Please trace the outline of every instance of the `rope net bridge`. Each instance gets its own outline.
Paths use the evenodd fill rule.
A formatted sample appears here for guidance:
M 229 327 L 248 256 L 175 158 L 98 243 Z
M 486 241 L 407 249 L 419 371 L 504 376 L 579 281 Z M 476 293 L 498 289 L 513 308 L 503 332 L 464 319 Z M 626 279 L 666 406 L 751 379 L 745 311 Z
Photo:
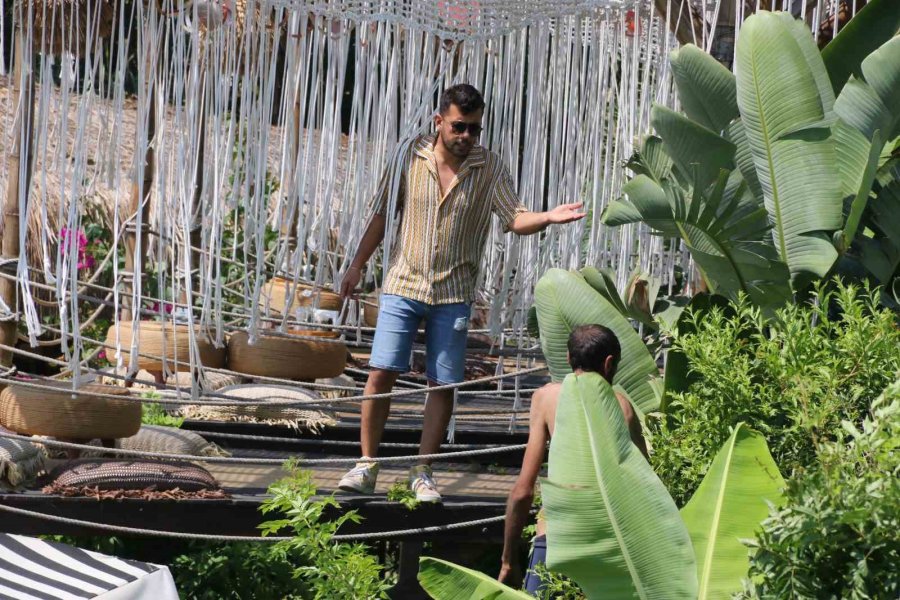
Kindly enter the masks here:
M 484 254 L 470 339 L 474 385 L 461 386 L 451 439 L 475 435 L 485 452 L 493 447 L 514 464 L 530 393 L 540 382 L 541 355 L 526 327 L 535 282 L 548 267 L 611 267 L 621 288 L 636 271 L 671 289 L 695 285 L 691 259 L 679 242 L 651 235 L 643 224 L 607 229 L 598 222 L 605 205 L 618 197 L 627 175 L 622 165 L 648 130 L 652 103 L 678 108 L 666 55 L 681 44 L 696 43 L 730 66 L 742 19 L 758 9 L 790 10 L 823 36 L 832 35 L 865 0 L 515 0 L 259 0 L 2 0 L 0 80 L 0 231 L 0 388 L 8 384 L 20 394 L 89 401 L 120 412 L 151 403 L 214 420 L 216 433 L 246 454 L 256 442 L 274 444 L 282 454 L 255 457 L 272 461 L 296 451 L 283 432 L 258 428 L 319 424 L 332 433 L 356 427 L 365 365 L 395 223 L 364 274 L 365 297 L 343 303 L 334 293 L 366 226 L 367 206 L 383 176 L 397 189 L 395 158 L 412 137 L 429 129 L 439 93 L 453 83 L 470 82 L 483 92 L 487 105 L 481 142 L 504 159 L 526 207 L 538 211 L 582 200 L 589 216 L 575 225 L 520 239 L 493 223 Z M 423 378 L 409 377 L 397 384 L 394 443 L 410 445 L 402 427 L 418 427 L 424 398 Z M 319 448 L 352 450 L 346 430 Z

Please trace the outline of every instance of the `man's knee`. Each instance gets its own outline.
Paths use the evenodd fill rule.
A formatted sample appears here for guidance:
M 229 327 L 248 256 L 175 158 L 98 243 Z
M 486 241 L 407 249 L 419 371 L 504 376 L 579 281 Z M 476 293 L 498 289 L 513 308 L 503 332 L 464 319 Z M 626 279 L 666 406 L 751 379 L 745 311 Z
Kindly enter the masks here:
M 383 369 L 372 368 L 369 373 L 367 387 L 373 388 L 378 390 L 378 393 L 385 393 L 391 390 L 393 387 L 400 374 L 399 372 Z

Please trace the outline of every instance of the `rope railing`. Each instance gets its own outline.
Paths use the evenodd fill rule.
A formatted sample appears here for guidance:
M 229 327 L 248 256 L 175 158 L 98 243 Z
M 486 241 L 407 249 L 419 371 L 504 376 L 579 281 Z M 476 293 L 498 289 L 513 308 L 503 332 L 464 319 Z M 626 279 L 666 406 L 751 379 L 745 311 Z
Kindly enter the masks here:
M 151 399 L 91 392 L 83 392 L 77 389 L 65 391 L 75 396 L 84 395 L 120 400 L 163 404 L 188 405 L 240 406 L 247 407 L 269 405 L 269 403 L 257 403 L 250 400 L 237 400 L 224 394 L 218 394 L 206 391 L 200 399 L 174 399 L 166 396 Z M 369 394 L 339 398 L 322 398 L 306 400 L 296 400 L 274 403 L 281 408 L 298 408 L 316 404 L 321 405 L 329 405 L 380 399 L 390 399 L 420 394 L 424 391 L 419 388 L 396 390 L 387 393 Z M 468 386 L 478 385 L 545 371 L 546 365 L 509 373 L 505 373 L 456 383 L 428 387 L 428 391 L 452 390 Z M 24 380 L 7 378 L 3 381 L 17 385 L 39 389 L 59 391 L 59 386 L 47 386 Z M 0 344 L 1 349 L 36 358 L 41 356 L 4 344 Z M 210 369 L 210 371 L 239 375 L 243 374 L 225 369 Z M 296 385 L 295 381 L 270 378 L 263 379 Z M 65 366 L 65 362 L 50 358 L 52 362 Z
M 89 451 L 93 453 L 110 454 L 118 456 L 146 458 L 164 460 L 177 460 L 209 463 L 230 464 L 284 465 L 286 458 L 202 456 L 125 449 L 109 448 L 43 438 L 37 439 L 27 436 L 12 433 L 0 432 L 0 437 L 41 444 L 46 446 L 69 450 Z M 519 444 L 467 450 L 453 451 L 442 453 L 366 458 L 367 462 L 390 463 L 408 463 L 425 460 L 440 460 L 455 459 L 519 451 L 525 448 L 526 444 Z M 299 465 L 328 465 L 355 464 L 360 461 L 359 457 L 340 458 L 293 458 L 294 462 Z
M 272 543 L 291 540 L 293 536 L 249 536 L 205 534 L 157 530 L 108 524 L 66 517 L 14 507 L 0 503 L 0 510 L 20 516 L 44 520 L 61 524 L 86 528 L 113 533 L 138 536 L 164 537 L 166 538 L 223 542 L 265 542 Z M 505 520 L 504 516 L 491 517 L 442 525 L 356 534 L 337 534 L 330 537 L 334 541 L 345 542 L 394 538 L 436 533 L 497 523 Z

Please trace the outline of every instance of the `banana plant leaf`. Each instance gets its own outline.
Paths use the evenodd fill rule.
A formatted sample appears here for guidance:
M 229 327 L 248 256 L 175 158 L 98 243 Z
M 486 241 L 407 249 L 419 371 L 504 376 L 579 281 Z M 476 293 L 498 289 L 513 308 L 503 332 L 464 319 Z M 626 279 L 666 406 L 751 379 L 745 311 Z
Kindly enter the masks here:
M 792 30 L 781 17 L 762 11 L 745 20 L 737 45 L 737 96 L 743 126 L 763 193 L 778 252 L 789 268 L 796 289 L 827 274 L 838 256 L 832 241 L 832 233 L 842 228 L 842 202 L 835 149 L 830 129 L 833 113 L 824 106 L 816 76 L 808 61 L 812 59 L 801 47 Z
M 642 174 L 648 176 L 657 183 L 670 176 L 673 165 L 673 160 L 664 149 L 662 140 L 657 136 L 649 135 L 644 137 L 641 147 L 635 152 L 626 165 L 636 174 Z
M 867 5 L 860 10 L 822 51 L 821 55 L 827 70 L 835 94 L 839 94 L 851 75 L 861 76 L 860 66 L 864 59 L 880 46 L 895 36 L 900 28 L 900 11 L 895 0 L 870 0 Z
M 649 380 L 659 374 L 656 364 L 640 337 L 628 321 L 614 305 L 590 286 L 580 274 L 559 269 L 550 269 L 541 277 L 535 288 L 535 303 L 540 331 L 541 347 L 553 380 L 560 381 L 571 372 L 567 359 L 567 344 L 569 335 L 576 326 L 587 324 L 600 324 L 609 328 L 616 334 L 623 353 L 613 382 L 626 389 L 630 397 L 643 412 L 653 412 L 658 406 L 657 399 Z
M 695 178 L 703 190 L 716 180 L 721 170 L 733 170 L 735 165 L 734 160 L 736 149 L 732 143 L 711 130 L 704 127 L 682 115 L 662 106 L 656 105 L 651 110 L 651 124 L 663 141 L 665 149 L 674 162 L 675 168 L 679 170 L 682 179 L 690 181 Z
M 695 599 L 697 594 L 696 564 L 688 532 L 671 497 L 631 439 L 615 394 L 609 384 L 599 374 L 568 375 L 563 384 L 549 456 L 548 479 L 542 482 L 542 496 L 547 522 L 548 568 L 570 576 L 590 598 Z
M 482 573 L 447 561 L 430 557 L 421 557 L 420 561 L 418 577 L 419 582 L 423 589 L 435 600 L 534 600 L 533 596 L 509 587 Z
M 895 290 L 896 282 L 900 276 L 900 180 L 893 180 L 879 191 L 878 195 L 869 206 L 867 223 L 872 233 L 872 237 L 858 236 L 855 244 L 859 246 L 860 262 L 878 281 L 888 293 L 896 295 L 899 290 Z
M 758 206 L 738 174 L 722 172 L 716 185 L 706 193 L 694 187 L 693 197 L 689 199 L 679 187 L 666 180 L 660 185 L 640 174 L 623 186 L 626 198 L 610 203 L 600 221 L 612 226 L 641 221 L 664 235 L 681 237 L 715 292 L 733 299 L 742 291 L 760 306 L 774 308 L 784 303 L 790 295 L 787 269 L 767 240 L 769 228 L 765 211 Z
M 748 549 L 740 540 L 744 538 L 752 538 L 761 521 L 769 514 L 768 503 L 778 504 L 781 500 L 784 482 L 762 435 L 740 423 L 730 438 L 719 451 L 698 489 L 681 513 L 690 535 L 697 560 L 699 587 L 698 600 L 727 599 L 742 589 L 742 578 L 746 578 L 749 565 Z
M 860 64 L 860 77 L 853 76 L 845 85 L 835 104 L 835 111 L 841 120 L 834 127 L 837 153 L 842 177 L 842 194 L 852 196 L 851 208 L 844 227 L 844 240 L 847 245 L 853 240 L 869 197 L 883 149 L 885 139 L 890 139 L 900 132 L 900 38 L 896 38 L 879 47 Z
M 688 45 L 670 53 L 670 62 L 682 108 L 687 116 L 704 127 L 718 134 L 723 133 L 732 121 L 739 116 L 739 112 L 736 97 L 736 84 L 735 75 L 710 55 L 692 44 Z

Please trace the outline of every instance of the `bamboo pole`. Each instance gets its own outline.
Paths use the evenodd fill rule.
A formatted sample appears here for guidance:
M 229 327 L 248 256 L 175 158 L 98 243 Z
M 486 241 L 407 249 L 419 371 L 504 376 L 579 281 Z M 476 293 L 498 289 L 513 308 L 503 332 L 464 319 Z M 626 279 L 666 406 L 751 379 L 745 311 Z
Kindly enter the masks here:
M 31 140 L 33 125 L 34 80 L 31 64 L 31 55 L 25 56 L 25 41 L 22 33 L 19 29 L 15 35 L 13 90 L 12 97 L 19 99 L 13 130 L 12 145 L 9 154 L 8 186 L 4 209 L 3 235 L 0 244 L 0 255 L 4 259 L 18 259 L 22 250 L 22 241 L 19 235 L 20 220 L 19 201 L 20 192 L 24 194 L 27 213 L 33 162 L 33 150 Z M 13 309 L 17 306 L 17 280 L 0 278 L 0 297 L 6 305 Z M 0 321 L 0 342 L 9 347 L 14 346 L 17 340 L 18 318 Z M 13 354 L 7 350 L 0 350 L 0 368 L 12 367 Z M 23 152 L 25 161 L 24 180 L 19 179 Z

